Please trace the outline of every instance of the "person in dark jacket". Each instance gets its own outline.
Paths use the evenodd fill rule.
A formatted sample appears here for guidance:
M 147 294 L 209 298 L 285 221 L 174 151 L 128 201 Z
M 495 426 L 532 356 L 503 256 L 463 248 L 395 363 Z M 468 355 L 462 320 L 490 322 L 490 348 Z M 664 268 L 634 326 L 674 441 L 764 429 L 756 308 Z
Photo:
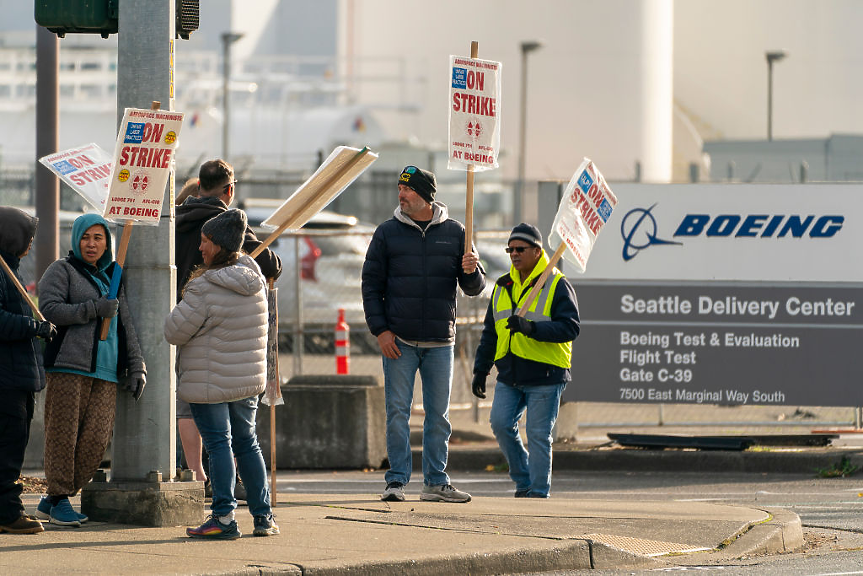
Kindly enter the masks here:
M 56 328 L 49 322 L 34 319 L 24 298 L 5 271 L 0 270 L 0 432 L 0 532 L 19 533 L 36 533 L 45 530 L 37 519 L 26 516 L 20 496 L 24 487 L 18 482 L 29 437 L 35 402 L 35 393 L 46 387 L 42 356 L 42 344 L 37 338 L 47 340 L 56 335 Z M 21 285 L 21 278 L 18 273 L 20 261 L 30 250 L 39 220 L 16 208 L 0 207 L 0 256 Z
M 146 368 L 122 281 L 116 299 L 108 298 L 110 281 L 115 265 L 112 250 L 112 237 L 106 221 L 99 214 L 90 213 L 77 217 L 72 226 L 72 249 L 68 256 L 52 263 L 39 281 L 40 306 L 45 317 L 58 326 L 58 335 L 45 349 L 47 384 L 45 404 L 45 473 L 47 481 L 47 494 L 37 506 L 36 516 L 57 525 L 79 527 L 88 517 L 74 510 L 68 500 L 89 482 L 101 463 L 113 431 L 117 389 L 120 384 L 137 400 L 142 396 L 146 382 Z M 107 338 L 100 340 L 102 319 L 110 319 Z
M 382 353 L 385 382 L 387 450 L 390 468 L 385 475 L 387 485 L 380 499 L 387 501 L 404 501 L 404 488 L 412 476 L 409 421 L 416 372 L 420 372 L 424 408 L 423 453 L 422 463 L 424 483 L 420 499 L 430 501 L 469 502 L 470 495 L 453 487 L 445 471 L 451 427 L 448 417 L 455 336 L 456 292 L 458 285 L 469 296 L 480 295 L 485 285 L 484 273 L 475 250 L 465 250 L 465 230 L 462 224 L 448 217 L 447 206 L 434 200 L 437 185 L 433 173 L 409 165 L 400 174 L 398 183 L 399 203 L 391 219 L 378 226 L 368 249 L 362 272 L 362 291 L 365 316 L 369 330 L 377 339 Z
M 472 390 L 477 397 L 485 398 L 486 380 L 493 364 L 498 373 L 490 417 L 491 427 L 508 462 L 510 478 L 516 483 L 515 497 L 548 498 L 550 489 L 552 464 L 552 430 L 557 418 L 561 394 L 570 380 L 572 342 L 581 331 L 575 292 L 561 272 L 554 268 L 524 316 L 517 315 L 523 305 L 528 302 L 530 292 L 550 262 L 542 247 L 542 236 L 537 228 L 523 222 L 512 229 L 507 248 L 512 264 L 510 272 L 497 280 L 485 317 L 483 330 L 476 354 Z M 519 431 L 519 420 L 527 412 L 526 431 L 530 453 L 524 448 Z
M 196 195 L 191 192 L 189 181 L 184 185 L 182 194 L 188 195 L 182 204 L 176 207 L 175 242 L 175 261 L 177 268 L 177 302 L 181 300 L 183 290 L 193 270 L 204 263 L 200 250 L 202 226 L 209 220 L 227 211 L 233 200 L 236 182 L 233 169 L 225 160 L 217 159 L 203 163 L 200 168 Z M 176 406 L 177 427 L 187 467 L 196 472 L 197 479 L 206 482 L 208 478 L 202 459 L 202 440 L 194 421 L 188 403 L 177 399 Z M 278 279 L 282 271 L 281 259 L 269 249 L 265 249 L 255 259 L 266 281 Z M 241 250 L 249 255 L 261 245 L 251 228 L 246 226 Z M 235 494 L 237 499 L 246 500 L 245 487 L 238 481 Z

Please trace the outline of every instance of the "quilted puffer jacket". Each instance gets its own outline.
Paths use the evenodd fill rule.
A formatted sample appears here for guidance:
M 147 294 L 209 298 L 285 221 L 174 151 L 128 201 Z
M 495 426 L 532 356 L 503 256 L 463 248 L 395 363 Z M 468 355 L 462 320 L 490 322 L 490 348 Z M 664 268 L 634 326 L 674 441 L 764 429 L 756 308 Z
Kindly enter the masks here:
M 211 404 L 234 401 L 259 394 L 264 391 L 266 382 L 266 348 L 268 328 L 268 312 L 265 282 L 258 266 L 252 258 L 244 254 L 234 265 L 210 270 L 187 283 L 182 299 L 165 319 L 164 334 L 167 342 L 179 346 L 179 369 L 178 398 L 189 403 Z

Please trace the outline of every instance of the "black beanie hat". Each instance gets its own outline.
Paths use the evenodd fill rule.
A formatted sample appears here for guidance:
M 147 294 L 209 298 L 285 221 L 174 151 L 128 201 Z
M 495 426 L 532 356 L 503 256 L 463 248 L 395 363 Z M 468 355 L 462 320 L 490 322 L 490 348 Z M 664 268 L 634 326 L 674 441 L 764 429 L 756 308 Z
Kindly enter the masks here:
M 517 239 L 522 240 L 537 247 L 542 248 L 543 238 L 538 228 L 530 224 L 522 222 L 512 229 L 508 242 Z
M 434 202 L 434 198 L 436 191 L 436 181 L 435 176 L 432 172 L 418 168 L 415 166 L 407 166 L 401 173 L 399 179 L 399 184 L 403 184 L 409 187 L 430 204 Z
M 242 246 L 247 225 L 247 216 L 242 210 L 234 209 L 230 209 L 205 222 L 201 230 L 214 243 L 231 252 L 238 252 Z

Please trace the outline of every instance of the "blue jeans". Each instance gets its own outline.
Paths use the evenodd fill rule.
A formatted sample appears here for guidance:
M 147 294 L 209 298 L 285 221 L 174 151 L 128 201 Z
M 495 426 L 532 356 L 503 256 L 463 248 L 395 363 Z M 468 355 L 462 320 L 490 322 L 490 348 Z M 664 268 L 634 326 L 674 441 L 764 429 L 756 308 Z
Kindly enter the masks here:
M 386 483 L 397 482 L 405 485 L 410 481 L 412 465 L 409 421 L 416 374 L 419 370 L 421 380 L 424 412 L 422 468 L 425 486 L 449 484 L 450 480 L 445 471 L 448 454 L 448 443 L 452 429 L 448 417 L 453 365 L 453 346 L 422 348 L 409 345 L 396 339 L 396 343 L 401 353 L 400 358 L 393 360 L 383 356 L 383 369 L 385 380 L 387 450 L 390 468 L 385 475 Z
M 516 491 L 527 491 L 531 497 L 548 497 L 550 489 L 552 466 L 552 430 L 558 415 L 560 399 L 566 383 L 532 386 L 510 385 L 497 381 L 490 417 L 492 430 L 509 464 L 509 475 L 516 484 Z M 526 450 L 519 433 L 519 421 L 527 409 L 526 431 L 530 453 Z
M 192 415 L 209 456 L 209 474 L 213 491 L 211 510 L 216 516 L 229 516 L 238 505 L 233 495 L 235 484 L 235 456 L 240 476 L 247 490 L 249 510 L 253 516 L 265 516 L 271 514 L 270 497 L 264 460 L 257 440 L 255 425 L 258 400 L 255 396 L 231 402 L 214 404 L 190 404 Z

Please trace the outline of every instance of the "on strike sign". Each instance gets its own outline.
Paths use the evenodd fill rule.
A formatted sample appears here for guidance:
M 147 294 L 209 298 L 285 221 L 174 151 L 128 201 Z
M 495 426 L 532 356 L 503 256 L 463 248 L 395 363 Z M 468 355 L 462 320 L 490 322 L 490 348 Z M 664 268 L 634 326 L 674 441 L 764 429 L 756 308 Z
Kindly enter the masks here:
M 126 109 L 118 136 L 114 154 L 114 166 L 109 194 L 103 216 L 109 221 L 126 221 L 131 220 L 150 225 L 158 225 L 166 186 L 183 119 L 183 113 L 157 110 Z
M 500 145 L 500 127 L 501 63 L 497 62 L 454 56 L 450 56 L 450 83 L 451 91 L 449 113 L 449 153 L 448 168 L 466 170 L 469 165 L 473 165 L 475 171 L 491 170 L 498 167 L 497 157 Z
M 103 212 L 107 198 L 112 166 L 112 156 L 94 143 L 88 145 L 55 153 L 40 158 L 40 162 L 53 172 L 71 187 L 99 212 Z
M 552 228 L 552 236 L 560 239 L 567 247 L 562 257 L 576 265 L 577 271 L 583 273 L 597 236 L 609 218 L 618 201 L 601 174 L 590 159 L 585 158 L 572 178 L 564 192 Z

